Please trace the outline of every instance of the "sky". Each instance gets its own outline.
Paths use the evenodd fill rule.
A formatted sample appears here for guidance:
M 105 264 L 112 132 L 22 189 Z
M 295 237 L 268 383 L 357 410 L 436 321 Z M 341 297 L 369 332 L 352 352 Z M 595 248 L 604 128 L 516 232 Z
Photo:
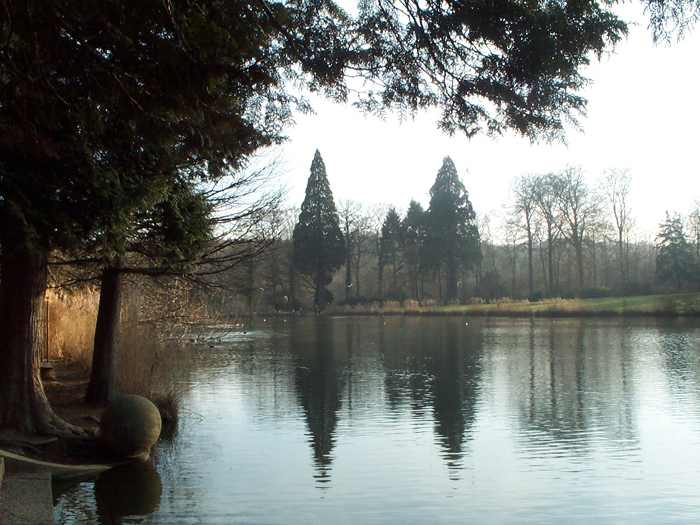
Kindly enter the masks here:
M 700 115 L 700 67 L 700 27 L 679 42 L 654 45 L 645 18 L 636 4 L 626 4 L 621 15 L 625 20 L 637 20 L 639 25 L 631 26 L 628 38 L 616 47 L 614 53 L 590 64 L 582 73 L 594 82 L 581 93 L 588 99 L 587 117 L 580 119 L 584 131 L 567 130 L 567 144 L 531 144 L 529 140 L 512 134 L 495 138 L 480 136 L 470 139 L 462 135 L 450 137 L 437 129 L 437 112 L 418 114 L 414 120 L 400 123 L 397 117 L 390 116 L 384 121 L 352 108 L 313 98 L 314 115 L 296 115 L 296 126 L 288 130 L 289 139 L 280 150 L 287 168 L 282 180 L 288 189 L 288 203 L 300 207 L 314 153 L 317 148 L 323 157 L 336 203 L 349 198 L 367 204 L 386 203 L 404 211 L 413 198 L 428 208 L 430 188 L 445 156 L 451 156 L 478 215 L 492 215 L 494 224 L 508 199 L 511 180 L 520 174 L 558 171 L 568 165 L 582 166 L 591 187 L 595 187 L 606 168 L 629 168 L 632 176 L 630 195 L 631 213 L 641 231 L 654 236 L 667 211 L 686 213 L 700 196 L 700 169 L 697 162 Z

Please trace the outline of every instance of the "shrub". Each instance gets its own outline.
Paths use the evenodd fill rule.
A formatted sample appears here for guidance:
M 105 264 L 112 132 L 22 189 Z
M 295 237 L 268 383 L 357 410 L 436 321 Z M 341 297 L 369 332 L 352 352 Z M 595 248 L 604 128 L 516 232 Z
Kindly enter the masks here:
M 403 302 L 403 306 L 404 310 L 409 311 L 419 311 L 420 309 L 420 303 L 417 301 L 413 299 L 407 299 Z

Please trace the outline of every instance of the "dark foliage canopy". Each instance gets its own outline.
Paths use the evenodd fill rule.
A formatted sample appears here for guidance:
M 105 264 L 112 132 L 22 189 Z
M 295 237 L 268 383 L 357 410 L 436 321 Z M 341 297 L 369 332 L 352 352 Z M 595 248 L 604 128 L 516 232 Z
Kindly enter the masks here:
M 297 46 L 286 38 L 275 10 L 263 3 L 211 1 L 146 2 L 98 0 L 94 2 L 29 0 L 3 3 L 0 25 L 0 186 L 0 223 L 21 235 L 63 250 L 82 246 L 100 236 L 105 240 L 119 240 L 137 210 L 147 210 L 169 200 L 168 192 L 178 183 L 209 178 L 239 167 L 253 151 L 280 140 L 283 127 L 289 122 L 292 97 L 285 92 L 283 74 L 293 61 L 312 62 L 316 51 L 311 41 L 300 58 L 296 53 Z M 290 11 L 287 24 L 297 23 L 295 11 Z M 331 79 L 324 67 L 319 82 Z
M 392 257 L 396 258 L 396 252 L 398 251 L 401 240 L 401 219 L 395 208 L 391 207 L 387 213 L 381 227 L 380 238 L 380 257 L 385 263 L 390 261 Z
M 682 218 L 678 215 L 670 216 L 667 212 L 665 221 L 659 227 L 656 264 L 657 268 L 657 276 L 660 283 L 671 285 L 674 290 L 678 292 L 683 291 L 685 285 L 697 278 L 697 269 L 693 255 L 692 247 L 685 235 Z
M 332 275 L 345 261 L 346 251 L 345 240 L 339 224 L 339 220 L 326 172 L 325 165 L 318 149 L 312 163 L 304 199 L 298 221 L 293 232 L 293 261 L 296 267 L 301 273 L 311 276 L 315 281 L 316 292 L 315 301 L 317 306 L 325 302 L 324 289 L 331 281 Z
M 412 0 L 375 0 L 361 3 L 358 31 L 366 47 L 363 56 L 367 69 L 380 78 L 380 96 L 363 98 L 364 104 L 372 110 L 382 103 L 391 106 L 404 104 L 412 109 L 435 105 L 443 109 L 439 126 L 450 133 L 460 130 L 469 135 L 480 132 L 499 133 L 511 128 L 532 139 L 562 137 L 564 122 L 585 111 L 586 100 L 575 93 L 588 83 L 579 70 L 589 62 L 591 55 L 600 55 L 626 33 L 626 25 L 607 9 L 607 4 L 591 1 L 568 1 L 564 2 L 504 0 L 493 2 L 447 2 Z
M 459 178 L 454 164 L 450 157 L 445 158 L 430 192 L 430 205 L 427 213 L 425 246 L 425 260 L 428 266 L 436 270 L 445 267 L 447 274 L 447 298 L 456 298 L 457 275 L 460 270 L 468 270 L 480 259 L 479 236 L 476 220 L 476 216 L 464 185 Z

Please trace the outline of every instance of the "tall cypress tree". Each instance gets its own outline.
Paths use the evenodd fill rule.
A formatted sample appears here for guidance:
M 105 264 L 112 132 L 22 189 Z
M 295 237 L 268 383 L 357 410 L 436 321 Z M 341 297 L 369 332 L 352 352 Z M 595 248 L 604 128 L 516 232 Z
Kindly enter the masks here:
M 297 269 L 302 273 L 313 277 L 315 286 L 314 303 L 319 310 L 334 298 L 326 286 L 332 281 L 332 273 L 345 262 L 345 241 L 340 226 L 335 204 L 327 177 L 324 163 L 319 151 L 317 149 L 311 166 L 305 195 L 298 221 L 293 231 L 293 262 Z
M 436 272 L 444 271 L 446 276 L 446 294 L 448 300 L 457 298 L 458 276 L 461 271 L 470 269 L 480 258 L 479 235 L 476 223 L 476 216 L 464 185 L 459 178 L 454 164 L 450 157 L 445 158 L 430 192 L 431 199 L 428 211 L 425 247 L 426 263 Z

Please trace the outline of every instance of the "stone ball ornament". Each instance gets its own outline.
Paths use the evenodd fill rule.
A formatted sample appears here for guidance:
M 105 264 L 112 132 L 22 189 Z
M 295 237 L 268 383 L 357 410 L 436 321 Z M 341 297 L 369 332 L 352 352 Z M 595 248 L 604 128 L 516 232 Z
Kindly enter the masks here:
M 160 413 L 156 406 L 146 398 L 136 395 L 128 395 L 117 398 L 109 403 L 103 415 L 100 425 L 101 436 L 104 443 L 111 451 L 125 458 L 138 458 L 147 459 L 150 455 L 150 451 L 156 443 L 160 435 L 162 424 Z

